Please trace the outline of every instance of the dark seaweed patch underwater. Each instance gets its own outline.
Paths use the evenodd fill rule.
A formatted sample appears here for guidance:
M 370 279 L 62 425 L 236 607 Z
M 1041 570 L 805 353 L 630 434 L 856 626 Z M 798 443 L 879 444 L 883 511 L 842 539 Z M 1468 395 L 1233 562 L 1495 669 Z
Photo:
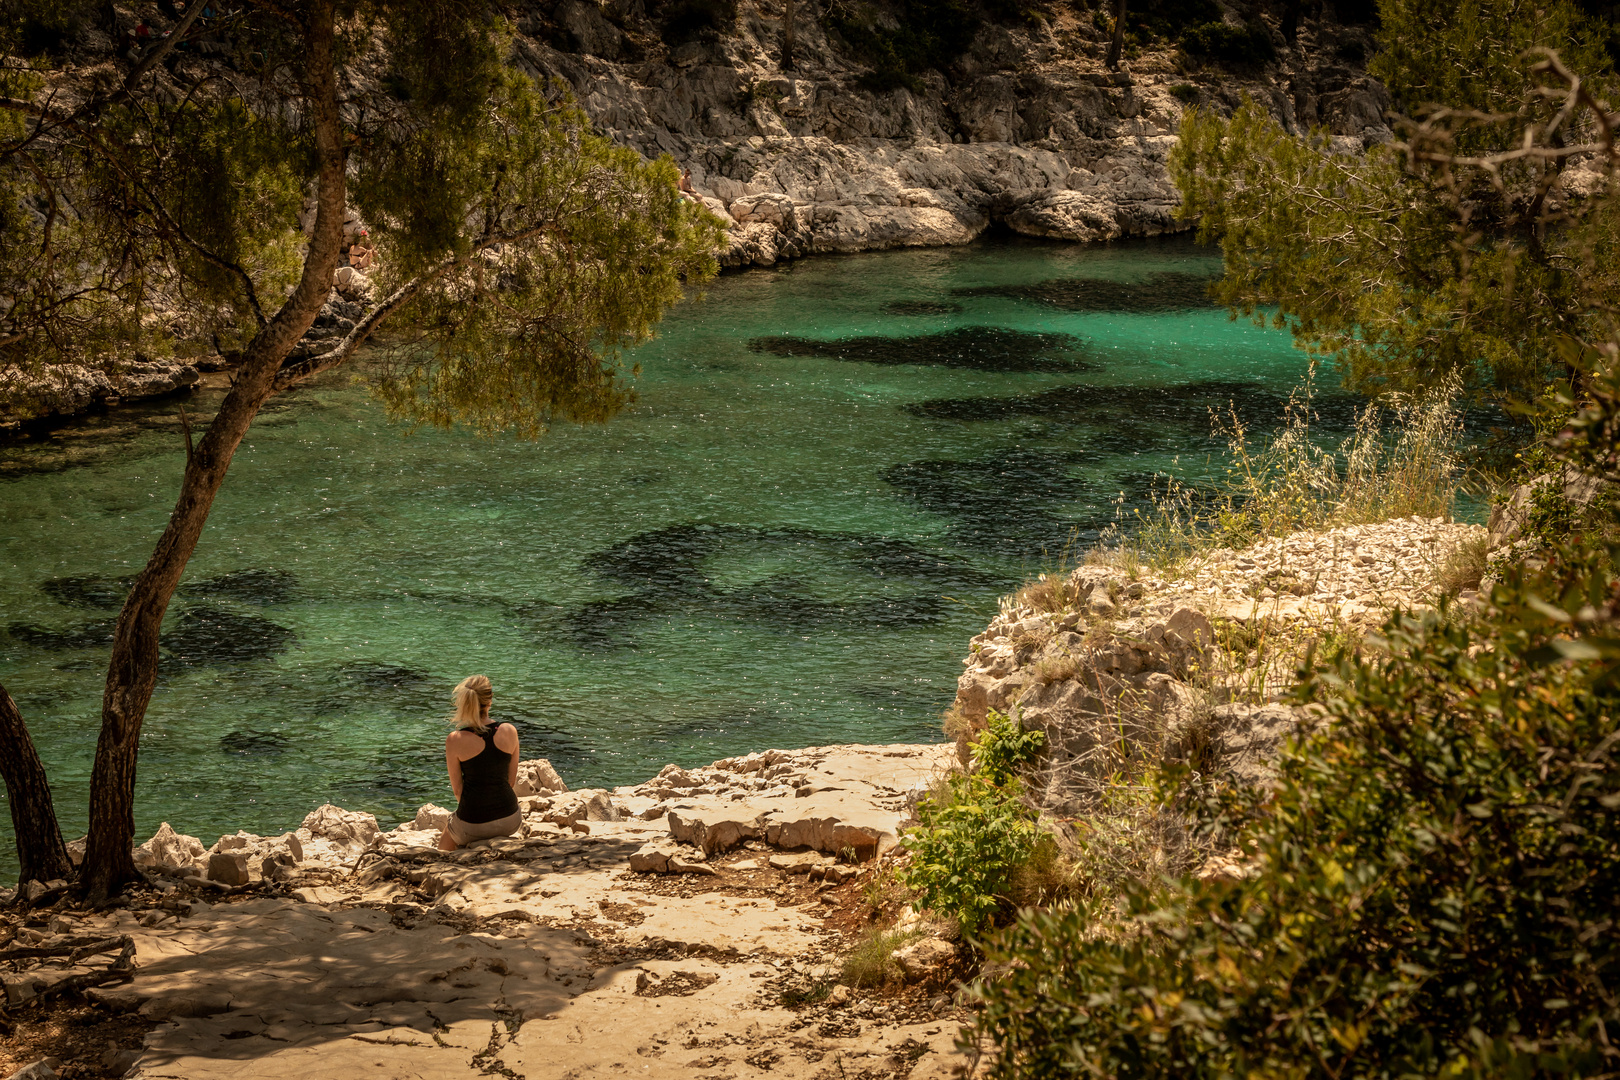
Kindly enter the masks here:
M 1022 284 L 965 287 L 953 289 L 951 295 L 965 297 L 1001 297 L 1041 304 L 1069 312 L 1114 312 L 1138 314 L 1166 313 L 1214 306 L 1208 290 L 1215 277 L 1174 271 L 1161 271 L 1149 275 L 1143 280 L 1133 282 L 1091 277 L 1077 277 Z
M 1038 333 L 991 326 L 970 326 L 937 333 L 905 336 L 864 335 L 825 340 L 798 336 L 756 337 L 747 342 L 750 351 L 788 358 L 817 357 L 880 365 L 921 365 L 1009 373 L 1072 372 L 1085 370 L 1082 339 L 1066 333 Z
M 589 603 L 566 616 L 565 623 L 581 646 L 596 649 L 633 645 L 638 626 L 645 621 L 678 616 L 744 623 L 781 632 L 829 632 L 843 626 L 904 628 L 929 625 L 942 618 L 944 590 L 970 590 L 983 585 L 983 575 L 958 557 L 942 556 L 911 543 L 887 537 L 840 534 L 800 528 L 772 528 L 694 523 L 649 530 L 588 556 L 583 566 L 598 577 L 633 589 L 629 595 Z

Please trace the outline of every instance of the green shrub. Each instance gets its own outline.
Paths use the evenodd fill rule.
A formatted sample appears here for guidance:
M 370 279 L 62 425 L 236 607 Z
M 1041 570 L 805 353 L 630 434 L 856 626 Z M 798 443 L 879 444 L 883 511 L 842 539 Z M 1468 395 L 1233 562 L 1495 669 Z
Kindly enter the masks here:
M 920 906 L 943 916 L 956 918 L 964 934 L 972 934 L 1009 901 L 1009 892 L 1015 873 L 1035 851 L 1039 831 L 1031 814 L 1020 802 L 1017 782 L 1000 788 L 972 775 L 952 778 L 950 799 L 940 805 L 925 801 L 919 810 L 922 825 L 908 832 L 902 841 L 912 858 L 901 874 L 905 884 L 916 896 Z
M 985 729 L 973 746 L 972 767 L 982 779 L 995 786 L 1006 786 L 1014 780 L 1023 766 L 1033 761 L 1045 745 L 1045 733 L 1039 729 L 1023 730 L 1020 724 L 1000 712 L 989 710 Z
M 1325 708 L 1326 722 L 1285 752 L 1273 791 L 1223 796 L 1218 824 L 1239 838 L 1252 871 L 1245 880 L 1126 885 L 1126 914 L 1108 923 L 1111 904 L 1024 915 L 988 951 L 1008 972 L 982 988 L 985 1005 L 975 1034 L 996 1044 L 994 1076 L 1267 1077 L 1500 1077 L 1615 1075 L 1620 1055 L 1610 1041 L 1620 1019 L 1620 936 L 1614 932 L 1620 881 L 1620 716 L 1617 548 L 1555 550 L 1534 576 L 1515 570 L 1477 618 L 1394 616 L 1373 649 L 1336 655 L 1302 683 L 1301 697 Z
M 24 4 L 22 8 L 22 16 L 15 25 L 15 44 L 20 56 L 33 59 L 61 54 L 84 27 L 85 20 L 82 13 L 73 5 Z M 0 21 L 0 31 L 14 29 Z
M 1158 39 L 1175 40 L 1189 27 L 1220 20 L 1222 15 L 1220 5 L 1213 0 L 1150 0 L 1150 2 L 1127 5 L 1126 25 L 1132 37 L 1141 42 L 1147 42 Z
M 917 810 L 921 825 L 907 833 L 902 842 L 912 856 L 901 877 L 922 907 L 957 920 L 964 933 L 974 933 L 996 912 L 1011 904 L 1015 880 L 1037 854 L 1052 854 L 1042 846 L 1043 836 L 1029 810 L 1022 804 L 1018 770 L 1037 756 L 1046 739 L 1042 731 L 1023 731 L 1017 721 L 991 710 L 984 730 L 972 745 L 973 773 L 950 778 L 945 799 L 925 798 Z M 1051 877 L 1043 870 L 1039 879 Z
M 1189 83 L 1178 83 L 1169 88 L 1170 95 L 1185 104 L 1194 105 L 1200 100 L 1201 93 L 1197 86 Z
M 1185 30 L 1181 35 L 1178 43 L 1184 52 L 1195 59 L 1232 66 L 1261 66 L 1276 59 L 1276 52 L 1269 32 L 1262 24 L 1237 27 L 1218 21 L 1211 21 Z

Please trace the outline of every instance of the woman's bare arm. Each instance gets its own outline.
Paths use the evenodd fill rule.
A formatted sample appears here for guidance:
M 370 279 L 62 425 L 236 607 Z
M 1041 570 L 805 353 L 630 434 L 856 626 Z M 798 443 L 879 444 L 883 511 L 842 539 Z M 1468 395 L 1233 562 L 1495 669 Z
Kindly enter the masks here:
M 460 800 L 463 782 L 461 763 L 453 748 L 454 732 L 446 739 L 446 764 L 451 788 L 456 800 Z

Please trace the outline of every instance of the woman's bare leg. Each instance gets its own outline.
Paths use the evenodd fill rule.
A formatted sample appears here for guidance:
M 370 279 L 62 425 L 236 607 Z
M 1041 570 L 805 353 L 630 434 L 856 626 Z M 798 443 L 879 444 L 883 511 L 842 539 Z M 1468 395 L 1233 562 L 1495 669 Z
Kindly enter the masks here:
M 441 831 L 438 843 L 438 849 L 442 851 L 453 851 L 458 849 L 458 845 L 447 829 Z

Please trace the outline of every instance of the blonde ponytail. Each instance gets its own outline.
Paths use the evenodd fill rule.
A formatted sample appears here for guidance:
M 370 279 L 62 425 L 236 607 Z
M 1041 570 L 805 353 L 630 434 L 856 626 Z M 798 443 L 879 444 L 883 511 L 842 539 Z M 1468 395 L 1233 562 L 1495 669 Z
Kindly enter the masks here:
M 456 686 L 453 692 L 454 713 L 450 720 L 457 729 L 468 729 L 481 733 L 485 730 L 487 710 L 492 700 L 492 687 L 489 679 L 481 674 L 468 677 Z

